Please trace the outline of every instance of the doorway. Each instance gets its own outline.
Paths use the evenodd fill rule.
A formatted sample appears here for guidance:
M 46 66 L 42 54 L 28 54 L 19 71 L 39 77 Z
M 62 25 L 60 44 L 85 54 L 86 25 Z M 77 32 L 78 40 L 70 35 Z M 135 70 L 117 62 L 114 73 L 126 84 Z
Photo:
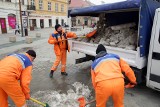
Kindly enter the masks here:
M 44 28 L 44 19 L 40 19 L 40 27 L 43 28 Z
M 88 20 L 85 20 L 84 24 L 87 26 L 88 24 Z
M 32 26 L 37 27 L 36 20 L 37 19 L 32 19 Z
M 49 19 L 49 27 L 52 27 L 52 19 Z
M 8 14 L 8 19 L 9 29 L 15 29 L 16 27 L 16 15 L 14 14 Z
M 61 20 L 61 25 L 64 26 L 64 19 Z
M 0 18 L 0 21 L 2 34 L 5 33 L 7 33 L 6 22 L 5 18 Z
M 59 20 L 57 18 L 56 21 L 56 25 L 59 24 Z

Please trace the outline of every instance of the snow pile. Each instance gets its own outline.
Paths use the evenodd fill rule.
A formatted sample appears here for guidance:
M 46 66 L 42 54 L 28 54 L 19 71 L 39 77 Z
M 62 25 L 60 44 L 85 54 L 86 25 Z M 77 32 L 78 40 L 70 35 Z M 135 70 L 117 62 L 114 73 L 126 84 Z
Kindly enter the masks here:
M 79 101 L 78 103 L 77 99 L 83 96 L 86 98 L 89 98 L 91 93 L 91 91 L 90 91 L 88 86 L 86 86 L 83 84 L 79 82 L 75 82 L 75 83 L 71 85 L 75 88 L 71 89 L 70 88 L 67 92 L 67 94 L 61 93 L 59 92 L 61 91 L 40 91 L 33 95 L 33 98 L 35 98 L 43 102 L 49 103 L 48 104 L 52 107 L 79 107 Z M 38 107 L 40 106 L 36 104 L 35 104 L 31 106 Z M 85 106 L 88 107 L 90 106 Z

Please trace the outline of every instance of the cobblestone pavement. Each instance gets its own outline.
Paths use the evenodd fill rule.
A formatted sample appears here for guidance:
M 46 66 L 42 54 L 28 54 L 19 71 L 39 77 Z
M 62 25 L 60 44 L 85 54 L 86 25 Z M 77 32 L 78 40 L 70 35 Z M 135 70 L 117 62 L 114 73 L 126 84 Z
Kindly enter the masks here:
M 0 48 L 0 59 L 4 57 L 6 55 L 13 52 L 24 52 L 29 49 L 34 49 L 37 53 L 37 57 L 33 64 L 32 80 L 31 85 L 31 96 L 35 94 L 36 92 L 41 91 L 49 91 L 47 90 L 56 91 L 61 90 L 61 93 L 67 93 L 67 89 L 68 90 L 74 87 L 70 84 L 72 84 L 76 82 L 81 82 L 89 87 L 92 92 L 91 96 L 92 96 L 90 99 L 94 98 L 94 92 L 92 88 L 90 74 L 90 66 L 92 62 L 88 62 L 81 64 L 75 65 L 74 62 L 75 59 L 84 56 L 83 54 L 79 54 L 75 52 L 68 53 L 67 68 L 67 72 L 70 74 L 66 77 L 60 75 L 60 69 L 59 67 L 56 73 L 55 71 L 54 78 L 50 79 L 48 75 L 51 67 L 55 58 L 55 56 L 53 52 L 53 46 L 47 43 L 49 35 L 53 30 L 54 29 L 44 29 L 42 30 L 41 30 L 29 32 L 29 34 L 32 34 L 32 36 L 35 36 L 36 32 L 40 32 L 42 34 L 42 38 L 38 40 L 36 40 L 31 44 L 22 43 L 15 45 L 14 44 L 5 47 Z M 124 104 L 125 102 L 125 107 L 160 107 L 160 92 L 155 91 L 146 87 L 145 85 L 141 85 L 136 87 L 132 89 L 126 89 L 125 94 L 125 99 Z M 110 99 L 107 105 L 109 105 L 106 107 L 113 107 L 113 103 L 111 99 Z M 29 106 L 29 107 L 33 107 L 32 102 L 28 100 Z M 15 107 L 11 100 L 10 103 L 11 107 Z M 94 102 L 90 107 L 95 107 L 95 106 Z M 4 44 L 2 45 L 6 44 L 8 43 L 2 43 Z M 18 40 L 21 41 L 23 40 Z

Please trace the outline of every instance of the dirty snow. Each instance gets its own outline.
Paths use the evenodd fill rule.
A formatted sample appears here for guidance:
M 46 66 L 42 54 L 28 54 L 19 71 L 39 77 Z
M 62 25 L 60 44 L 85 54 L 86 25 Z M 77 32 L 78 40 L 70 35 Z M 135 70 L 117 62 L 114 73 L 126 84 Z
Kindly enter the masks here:
M 90 43 L 101 44 L 108 46 L 123 48 L 123 49 L 136 50 L 137 45 L 137 41 L 138 31 L 136 29 L 136 24 L 134 23 L 129 23 L 127 24 L 118 25 L 114 26 L 110 26 L 104 29 L 106 30 L 102 31 L 98 31 L 98 33 L 91 38 L 78 38 L 77 41 L 81 41 Z M 92 30 L 93 32 L 93 29 L 89 30 L 85 30 L 81 31 L 81 35 L 84 34 L 86 34 Z M 79 36 L 79 33 L 78 34 Z
M 68 90 L 66 94 L 65 93 L 61 93 L 60 89 L 59 91 L 39 91 L 33 95 L 33 98 L 38 99 L 38 100 L 49 104 L 50 106 L 51 107 L 79 107 L 79 103 L 78 103 L 77 99 L 83 96 L 88 100 L 88 99 L 91 95 L 91 91 L 88 86 L 86 86 L 83 84 L 79 82 L 74 82 L 76 83 L 72 84 L 73 88 Z M 33 104 L 30 100 L 28 106 L 30 106 L 38 107 L 40 106 L 35 103 Z M 88 106 L 90 105 L 86 106 L 86 107 L 90 107 Z

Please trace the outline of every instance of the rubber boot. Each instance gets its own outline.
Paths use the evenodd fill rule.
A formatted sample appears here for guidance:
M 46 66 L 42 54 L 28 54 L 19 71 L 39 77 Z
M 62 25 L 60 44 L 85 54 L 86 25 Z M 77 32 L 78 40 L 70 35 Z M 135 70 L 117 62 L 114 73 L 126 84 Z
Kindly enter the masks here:
M 67 76 L 68 74 L 69 73 L 63 72 L 61 72 L 61 75 Z
M 55 71 L 51 70 L 49 76 L 51 78 L 53 78 L 53 74 L 54 72 Z

